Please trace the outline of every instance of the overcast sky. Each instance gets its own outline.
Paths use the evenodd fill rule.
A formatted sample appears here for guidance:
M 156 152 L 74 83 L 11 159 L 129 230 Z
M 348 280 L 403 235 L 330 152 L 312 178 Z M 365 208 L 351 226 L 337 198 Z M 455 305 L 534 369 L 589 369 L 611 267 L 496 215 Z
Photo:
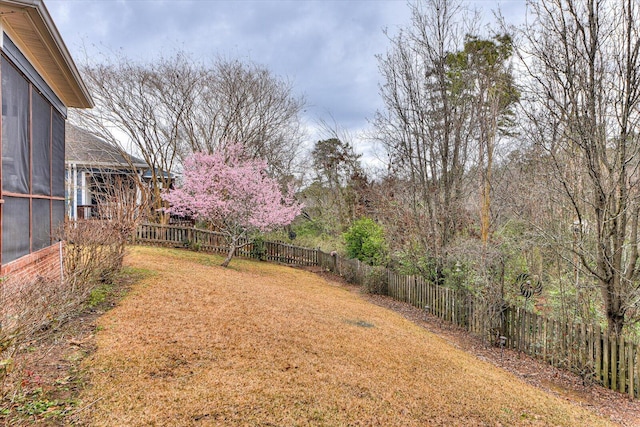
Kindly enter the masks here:
M 218 55 L 251 60 L 267 67 L 275 74 L 293 82 L 295 93 L 305 97 L 308 104 L 304 119 L 311 130 L 309 137 L 311 143 L 323 136 L 312 131 L 319 119 L 335 122 L 355 135 L 368 126 L 367 122 L 381 106 L 378 90 L 379 75 L 375 55 L 386 52 L 388 41 L 382 30 L 387 27 L 392 34 L 409 23 L 410 16 L 406 0 L 317 0 L 311 1 L 227 0 L 45 0 L 46 6 L 72 55 L 79 63 L 85 49 L 90 53 L 122 50 L 130 58 L 152 59 L 162 53 L 169 54 L 178 49 L 191 53 L 195 58 L 204 59 Z M 525 0 L 507 0 L 500 4 L 505 14 L 518 18 Z M 491 10 L 497 8 L 499 2 L 476 0 L 468 4 L 483 9 L 483 14 L 490 16 Z M 355 140 L 357 151 L 368 152 L 368 147 L 362 140 Z

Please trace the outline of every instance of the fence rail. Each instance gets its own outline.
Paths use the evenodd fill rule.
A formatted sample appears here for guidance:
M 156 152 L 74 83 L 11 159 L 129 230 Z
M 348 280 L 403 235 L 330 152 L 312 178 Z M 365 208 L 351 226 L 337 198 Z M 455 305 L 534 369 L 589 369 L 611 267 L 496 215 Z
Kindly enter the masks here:
M 151 224 L 147 223 L 139 225 L 136 235 L 136 241 L 142 243 L 165 246 L 182 247 L 217 253 L 225 253 L 229 250 L 225 234 L 196 228 L 186 228 L 182 226 Z M 319 256 L 320 251 L 291 245 L 280 242 L 264 242 L 260 248 L 253 240 L 244 238 L 237 242 L 237 248 L 234 255 L 245 257 L 258 257 L 264 260 L 302 266 L 311 266 L 320 265 Z
M 442 319 L 457 325 L 485 339 L 494 340 L 507 348 L 523 352 L 539 360 L 581 375 L 585 382 L 593 381 L 613 390 L 627 394 L 632 398 L 640 398 L 640 357 L 638 344 L 625 340 L 622 336 L 611 335 L 598 326 L 563 322 L 536 314 L 517 307 L 493 306 L 466 293 L 431 283 L 421 277 L 402 275 L 386 269 L 386 295 L 425 310 Z M 346 278 L 353 283 L 363 285 L 374 268 L 357 260 L 348 259 L 316 249 L 303 248 L 279 242 L 264 242 L 263 247 L 257 247 L 255 242 L 245 239 L 240 242 L 240 247 L 235 254 L 239 256 L 260 258 L 269 261 L 302 266 L 318 266 Z M 137 230 L 136 241 L 140 243 L 168 246 L 176 246 L 221 253 L 228 251 L 224 234 L 199 229 L 153 224 L 141 224 Z

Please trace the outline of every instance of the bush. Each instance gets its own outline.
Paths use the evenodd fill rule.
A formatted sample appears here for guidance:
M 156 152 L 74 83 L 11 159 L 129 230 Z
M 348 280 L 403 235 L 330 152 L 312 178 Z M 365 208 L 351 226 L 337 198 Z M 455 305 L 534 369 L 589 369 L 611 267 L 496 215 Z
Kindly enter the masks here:
M 349 283 L 354 284 L 357 282 L 358 276 L 357 271 L 358 273 L 356 262 L 352 260 L 343 259 L 338 261 L 337 266 L 337 273 L 342 277 Z
M 47 333 L 77 313 L 86 303 L 90 306 L 98 304 L 105 296 L 111 283 L 121 270 L 126 244 L 130 239 L 134 225 L 110 220 L 89 220 L 91 221 L 66 222 L 64 228 L 58 231 L 58 237 L 67 242 L 64 246 L 63 267 L 63 279 L 53 272 L 33 279 L 19 276 L 3 278 L 0 291 L 0 399 L 9 391 L 5 386 L 8 377 L 14 370 L 16 378 L 20 374 L 13 359 L 27 343 L 41 338 L 43 333 Z
M 371 294 L 384 295 L 388 295 L 388 278 L 387 269 L 383 267 L 377 266 L 371 269 L 365 277 L 363 285 L 366 292 Z
M 125 253 L 126 245 L 130 238 L 130 234 L 117 223 L 106 220 L 92 220 L 76 222 L 66 222 L 61 238 L 67 241 L 65 248 L 64 265 L 65 278 L 70 284 L 71 288 L 75 289 L 74 299 L 86 300 L 88 295 L 96 284 L 108 282 L 120 271 Z
M 265 241 L 262 236 L 256 236 L 253 240 L 250 253 L 250 257 L 262 261 L 266 260 L 266 252 Z
M 364 217 L 355 222 L 343 235 L 345 241 L 347 254 L 350 258 L 355 258 L 370 265 L 381 265 L 386 262 L 387 252 L 387 246 L 385 241 L 383 228 L 371 219 Z
M 434 284 L 442 285 L 444 280 L 442 268 L 442 260 L 431 255 L 428 250 L 416 242 L 410 242 L 403 250 L 399 251 L 394 254 L 392 268 L 402 275 L 414 275 L 419 276 Z

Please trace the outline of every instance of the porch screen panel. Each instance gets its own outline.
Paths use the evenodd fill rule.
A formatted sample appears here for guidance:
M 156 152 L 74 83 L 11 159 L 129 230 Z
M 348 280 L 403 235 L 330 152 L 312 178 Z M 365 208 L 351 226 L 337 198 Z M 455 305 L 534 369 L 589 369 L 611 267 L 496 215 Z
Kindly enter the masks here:
M 32 174 L 33 194 L 44 195 L 51 195 L 51 146 L 50 142 L 51 132 L 51 108 L 46 99 L 34 90 L 32 94 Z
M 2 179 L 4 191 L 25 194 L 30 192 L 29 181 L 30 172 L 29 162 L 29 84 L 6 59 L 2 56 L 1 66 L 2 83 L 1 87 L 2 95 Z
M 52 238 L 52 242 L 59 241 L 63 231 L 65 215 L 65 202 L 62 200 L 52 200 L 52 220 L 53 228 L 51 231 Z
M 29 253 L 30 251 L 29 209 L 29 199 L 12 197 L 5 196 L 2 211 L 3 230 L 2 235 L 2 263 L 5 264 Z
M 65 118 L 54 109 L 53 111 L 52 142 L 53 146 L 52 147 L 53 156 L 52 161 L 52 171 L 53 183 L 52 196 L 57 197 L 65 197 Z
M 50 245 L 51 241 L 50 206 L 50 199 L 33 199 L 32 204 L 32 252 L 42 249 Z

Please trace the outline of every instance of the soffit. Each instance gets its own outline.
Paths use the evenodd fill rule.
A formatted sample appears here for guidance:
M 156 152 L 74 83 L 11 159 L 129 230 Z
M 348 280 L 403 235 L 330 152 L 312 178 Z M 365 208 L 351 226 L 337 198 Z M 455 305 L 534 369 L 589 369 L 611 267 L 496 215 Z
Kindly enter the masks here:
M 41 0 L 0 0 L 0 18 L 4 30 L 41 75 L 46 82 L 67 107 L 91 108 L 93 104 L 91 97 L 81 78 L 79 73 L 47 10 Z

